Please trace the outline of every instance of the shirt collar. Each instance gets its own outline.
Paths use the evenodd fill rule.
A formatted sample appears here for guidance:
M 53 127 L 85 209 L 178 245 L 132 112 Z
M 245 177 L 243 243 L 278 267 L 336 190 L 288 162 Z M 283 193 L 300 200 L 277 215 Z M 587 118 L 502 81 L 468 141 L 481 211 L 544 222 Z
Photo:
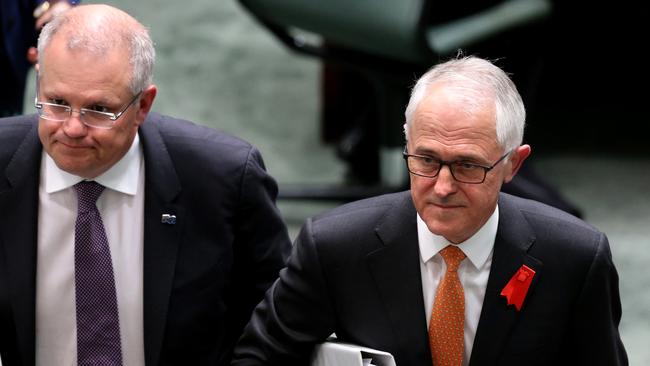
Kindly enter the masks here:
M 463 252 L 474 266 L 478 269 L 482 268 L 492 251 L 495 241 L 498 224 L 498 204 L 493 213 L 485 224 L 472 236 L 465 241 L 457 245 Z M 419 214 L 417 214 L 417 221 L 418 237 L 421 259 L 425 263 L 437 254 L 441 250 L 450 244 L 448 240 L 441 236 L 431 233 Z
M 138 180 L 143 159 L 143 154 L 140 148 L 138 133 L 136 135 L 130 148 L 124 156 L 108 170 L 93 180 L 110 189 L 129 195 L 136 195 L 138 186 Z M 42 168 L 43 186 L 48 194 L 60 191 L 68 188 L 85 179 L 84 178 L 71 174 L 59 168 L 51 157 L 43 150 Z

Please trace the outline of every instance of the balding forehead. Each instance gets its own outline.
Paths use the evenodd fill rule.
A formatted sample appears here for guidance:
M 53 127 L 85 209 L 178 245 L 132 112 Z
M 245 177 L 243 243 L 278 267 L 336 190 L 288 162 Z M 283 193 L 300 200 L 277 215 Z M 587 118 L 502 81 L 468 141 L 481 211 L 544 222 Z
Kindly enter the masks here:
M 137 20 L 127 13 L 117 8 L 103 4 L 87 4 L 85 5 L 80 5 L 69 10 L 66 14 L 67 17 L 74 20 L 78 23 L 83 23 L 83 22 L 91 24 L 96 23 L 102 23 L 106 21 L 128 26 L 141 26 Z
M 78 38 L 91 38 L 100 37 L 99 41 L 105 40 L 118 41 L 122 38 L 126 38 L 126 35 L 135 30 L 140 30 L 145 28 L 135 18 L 123 11 L 114 7 L 102 4 L 91 4 L 87 5 L 81 5 L 73 8 L 63 14 L 64 19 L 61 25 L 61 31 L 65 30 L 68 36 L 75 36 Z
M 134 28 L 138 29 L 143 27 L 139 22 L 125 12 L 110 6 L 93 4 L 80 6 L 72 9 L 65 15 L 66 19 L 62 23 L 60 29 L 54 34 L 52 38 L 63 38 L 68 49 L 88 51 L 102 56 L 112 49 L 129 49 L 131 45 L 131 35 Z

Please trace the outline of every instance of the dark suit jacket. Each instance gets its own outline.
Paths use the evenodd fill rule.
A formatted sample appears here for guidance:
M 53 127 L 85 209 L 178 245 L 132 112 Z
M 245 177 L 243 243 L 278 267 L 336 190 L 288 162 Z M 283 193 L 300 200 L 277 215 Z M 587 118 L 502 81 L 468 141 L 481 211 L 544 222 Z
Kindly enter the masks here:
M 36 20 L 33 16 L 33 10 L 45 0 L 1 0 L 0 5 L 0 89 L 0 94 L 3 98 L 0 102 L 0 118 L 6 113 L 18 113 L 22 110 L 26 79 L 27 74 L 32 65 L 27 59 L 28 47 L 35 46 L 38 35 L 35 25 Z M 66 0 L 73 4 L 79 1 Z
M 274 202 L 277 192 L 276 182 L 265 172 L 260 153 L 247 143 L 218 131 L 157 114 L 150 114 L 139 131 L 145 162 L 144 275 L 144 338 L 146 365 L 212 365 L 228 363 L 232 346 L 249 318 L 252 310 L 275 279 L 284 263 L 290 247 L 287 231 Z M 42 147 L 37 135 L 37 117 L 33 115 L 0 119 L 0 348 L 3 366 L 33 365 L 35 348 L 35 286 L 39 172 Z M 161 223 L 161 214 L 176 214 L 177 222 L 173 225 Z
M 399 366 L 431 365 L 420 272 L 416 214 L 409 192 L 402 192 L 352 203 L 307 221 L 297 239 L 286 269 L 281 271 L 280 277 L 257 308 L 236 349 L 233 365 L 278 365 L 305 364 L 313 345 L 335 332 L 340 340 L 391 352 Z M 472 366 L 485 365 L 626 365 L 627 358 L 617 330 L 621 315 L 617 273 L 613 264 L 606 236 L 573 216 L 545 205 L 501 193 L 499 204 L 499 222 L 488 283 L 470 362 Z M 537 271 L 520 312 L 511 306 L 499 293 L 523 264 Z

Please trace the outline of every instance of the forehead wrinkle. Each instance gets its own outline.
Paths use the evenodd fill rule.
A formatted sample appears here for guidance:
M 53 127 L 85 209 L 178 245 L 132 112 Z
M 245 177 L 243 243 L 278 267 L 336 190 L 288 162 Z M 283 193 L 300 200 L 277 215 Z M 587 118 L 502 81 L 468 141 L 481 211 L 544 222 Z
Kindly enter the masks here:
M 110 84 L 112 79 L 107 79 L 95 80 L 90 87 L 89 82 L 86 76 L 80 77 L 74 74 L 65 73 L 66 69 L 62 70 L 56 66 L 48 68 L 48 72 L 40 76 L 40 82 L 39 89 L 41 94 L 45 97 L 51 98 L 54 97 L 63 99 L 72 104 L 77 104 L 88 105 L 92 104 L 121 105 L 123 97 L 116 92 L 122 88 L 116 89 L 115 85 Z
M 466 117 L 458 118 L 456 112 L 452 111 L 449 113 L 440 113 L 437 111 L 424 110 L 419 112 L 414 120 L 413 132 L 423 134 L 438 135 L 442 138 L 455 139 L 479 139 L 489 141 L 496 141 L 496 128 L 493 124 L 485 123 L 485 118 L 482 118 L 485 113 L 481 113 L 481 115 L 474 115 L 469 118 Z
M 102 42 L 104 34 L 111 34 L 107 30 L 103 35 L 101 29 L 107 28 L 106 19 L 103 24 L 88 24 L 89 19 L 102 18 L 101 14 L 91 14 L 88 19 L 80 17 L 79 14 L 71 17 L 51 39 L 41 56 L 45 68 L 39 72 L 41 80 L 41 85 L 45 86 L 43 80 L 52 83 L 60 93 L 76 87 L 75 92 L 81 96 L 96 93 L 109 93 L 102 98 L 108 101 L 120 101 L 124 96 L 122 90 L 128 91 L 129 66 L 129 56 L 127 51 L 113 42 Z M 80 47 L 88 42 L 99 46 L 95 48 Z M 75 31 L 70 28 L 79 23 L 80 29 Z M 82 32 L 89 27 L 94 30 L 89 32 Z M 123 22 L 117 21 L 114 26 L 118 26 Z
M 433 120 L 425 118 L 420 119 L 416 117 L 412 132 L 411 130 L 415 150 L 420 153 L 424 151 L 435 153 L 435 155 L 446 155 L 453 154 L 455 158 L 479 159 L 486 160 L 490 158 L 493 150 L 498 148 L 495 127 L 482 129 L 472 125 L 461 125 L 457 126 L 453 125 L 448 125 L 443 122 Z

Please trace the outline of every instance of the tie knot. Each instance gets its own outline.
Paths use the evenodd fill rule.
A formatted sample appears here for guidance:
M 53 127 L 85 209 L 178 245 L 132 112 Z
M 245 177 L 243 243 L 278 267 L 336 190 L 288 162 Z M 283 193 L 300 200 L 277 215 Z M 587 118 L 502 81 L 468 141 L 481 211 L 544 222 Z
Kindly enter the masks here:
M 74 188 L 77 194 L 78 200 L 78 210 L 81 212 L 87 212 L 96 207 L 96 201 L 103 191 L 105 187 L 102 185 L 94 181 L 83 181 L 74 185 Z
M 466 256 L 461 249 L 453 245 L 449 245 L 440 251 L 440 255 L 441 254 L 447 266 L 447 271 L 456 271 L 461 262 Z

